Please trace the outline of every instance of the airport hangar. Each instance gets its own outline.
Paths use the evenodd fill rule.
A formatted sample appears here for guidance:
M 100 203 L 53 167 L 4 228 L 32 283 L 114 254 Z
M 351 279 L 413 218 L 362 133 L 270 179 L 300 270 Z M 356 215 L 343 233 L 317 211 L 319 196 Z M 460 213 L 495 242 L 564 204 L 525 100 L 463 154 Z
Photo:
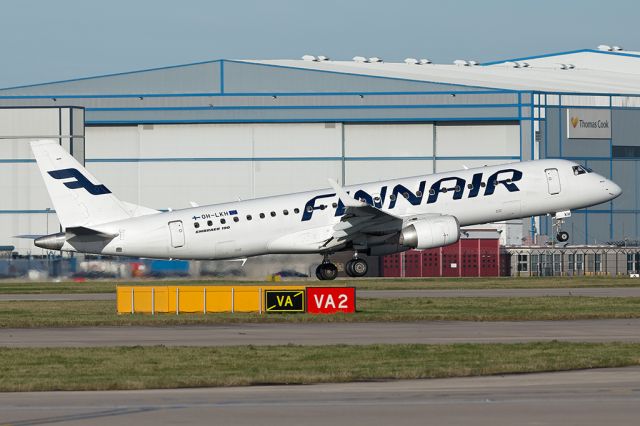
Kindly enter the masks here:
M 640 53 L 602 45 L 594 48 L 481 64 L 462 60 L 448 66 L 417 59 L 394 64 L 360 56 L 351 61 L 334 61 L 306 55 L 302 60 L 220 60 L 10 88 L 0 89 L 0 245 L 15 245 L 20 255 L 34 251 L 29 240 L 12 239 L 12 235 L 54 233 L 59 226 L 26 141 L 56 137 L 72 154 L 123 200 L 159 209 L 190 207 L 190 202 L 205 204 L 323 188 L 330 176 L 344 185 L 537 158 L 566 158 L 580 162 L 620 184 L 625 194 L 611 203 L 574 212 L 565 225 L 575 245 L 638 238 L 639 190 L 636 186 L 640 163 Z M 535 235 L 553 235 L 551 220 L 545 217 L 496 225 L 502 229 L 502 244 L 519 244 Z M 609 122 L 609 130 L 571 134 L 572 120 L 579 116 Z

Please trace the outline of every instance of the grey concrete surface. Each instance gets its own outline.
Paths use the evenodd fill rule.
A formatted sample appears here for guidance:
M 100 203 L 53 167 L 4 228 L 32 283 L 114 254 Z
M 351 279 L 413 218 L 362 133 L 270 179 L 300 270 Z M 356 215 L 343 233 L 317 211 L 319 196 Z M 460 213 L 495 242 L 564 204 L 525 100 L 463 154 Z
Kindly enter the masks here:
M 615 369 L 603 369 L 567 372 L 464 378 L 295 386 L 269 386 L 131 391 L 13 393 L 0 393 L 0 422 L 18 426 L 51 424 L 74 425 L 95 425 L 134 424 L 139 426 L 177 424 L 246 425 L 341 425 L 346 424 L 371 426 L 394 425 L 462 425 L 491 426 L 514 425 L 572 425 L 589 426 L 638 424 L 640 412 L 640 367 Z
M 439 289 L 399 290 L 357 290 L 357 296 L 364 298 L 402 298 L 431 297 L 435 298 L 444 297 L 469 297 L 473 298 L 482 297 L 541 297 L 550 296 L 567 297 L 576 296 L 599 297 L 640 297 L 640 287 L 625 287 L 609 288 L 604 287 L 600 288 L 543 288 L 521 289 L 461 289 L 457 290 Z
M 640 319 L 615 319 L 609 320 L 486 322 L 458 321 L 439 321 L 399 323 L 392 322 L 348 323 L 296 323 L 230 324 L 203 326 L 151 327 L 108 327 L 0 329 L 0 347 L 67 347 L 157 345 L 180 346 L 277 345 L 285 344 L 316 345 L 334 344 L 415 343 L 435 344 L 468 342 L 475 343 L 501 342 L 506 343 L 554 340 L 580 342 L 608 342 L 615 341 L 640 342 Z
M 394 298 L 439 297 L 526 297 L 563 296 L 569 297 L 574 296 L 601 297 L 640 297 L 640 287 L 610 287 L 612 288 L 603 287 L 599 288 L 545 288 L 523 289 L 453 289 L 449 290 L 437 289 L 395 290 L 357 290 L 357 296 L 363 298 Z M 0 301 L 70 301 L 115 300 L 115 293 L 77 293 L 75 294 L 0 294 Z

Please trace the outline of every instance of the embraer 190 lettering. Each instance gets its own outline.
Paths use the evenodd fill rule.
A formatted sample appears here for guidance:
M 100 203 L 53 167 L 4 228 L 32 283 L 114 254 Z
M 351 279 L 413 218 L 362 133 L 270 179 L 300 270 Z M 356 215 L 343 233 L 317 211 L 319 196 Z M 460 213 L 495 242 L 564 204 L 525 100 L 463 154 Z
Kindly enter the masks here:
M 319 253 L 325 257 L 315 272 L 320 280 L 331 280 L 337 276 L 337 267 L 330 260 L 331 254 L 340 251 L 353 251 L 353 257 L 345 266 L 346 273 L 354 278 L 367 274 L 368 264 L 357 254 L 382 255 L 413 249 L 427 249 L 456 243 L 460 235 L 460 227 L 546 214 L 564 217 L 572 210 L 588 207 L 612 200 L 621 194 L 620 186 L 587 168 L 567 160 L 553 159 L 514 163 L 342 187 L 329 179 L 330 190 L 321 190 L 163 212 L 122 201 L 85 169 L 55 141 L 44 140 L 31 143 L 33 152 L 64 232 L 36 238 L 35 245 L 45 249 L 105 255 L 197 260 L 238 259 L 267 254 Z M 560 232 L 557 237 L 564 242 L 569 238 L 567 232 Z

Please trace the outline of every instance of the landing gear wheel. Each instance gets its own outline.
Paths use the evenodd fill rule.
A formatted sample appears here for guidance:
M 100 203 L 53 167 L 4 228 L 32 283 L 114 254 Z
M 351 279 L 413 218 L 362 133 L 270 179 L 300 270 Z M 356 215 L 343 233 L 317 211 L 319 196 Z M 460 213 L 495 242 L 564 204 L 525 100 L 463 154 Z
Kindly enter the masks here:
M 569 240 L 569 233 L 565 231 L 561 231 L 556 235 L 556 239 L 560 242 L 565 242 Z
M 368 270 L 368 266 L 367 262 L 363 259 L 355 258 L 357 259 L 352 259 L 347 262 L 345 266 L 345 271 L 349 277 L 362 277 L 366 274 Z
M 316 268 L 316 275 L 319 280 L 334 280 L 338 274 L 338 270 L 336 266 L 332 263 L 323 263 Z

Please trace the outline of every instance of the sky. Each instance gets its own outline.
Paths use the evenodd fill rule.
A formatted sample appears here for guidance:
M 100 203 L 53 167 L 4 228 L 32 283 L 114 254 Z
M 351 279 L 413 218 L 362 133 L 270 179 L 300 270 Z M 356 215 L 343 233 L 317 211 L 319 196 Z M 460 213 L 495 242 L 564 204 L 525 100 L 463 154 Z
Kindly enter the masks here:
M 0 87 L 7 87 L 217 59 L 299 59 L 303 54 L 323 55 L 338 60 L 349 60 L 355 56 L 380 57 L 387 61 L 402 61 L 405 57 L 427 58 L 438 63 L 449 63 L 456 59 L 487 61 L 585 48 L 594 48 L 600 44 L 618 45 L 629 50 L 640 50 L 640 32 L 637 27 L 640 4 L 637 0 L 442 0 L 438 1 L 422 0 L 179 0 L 0 0 Z

